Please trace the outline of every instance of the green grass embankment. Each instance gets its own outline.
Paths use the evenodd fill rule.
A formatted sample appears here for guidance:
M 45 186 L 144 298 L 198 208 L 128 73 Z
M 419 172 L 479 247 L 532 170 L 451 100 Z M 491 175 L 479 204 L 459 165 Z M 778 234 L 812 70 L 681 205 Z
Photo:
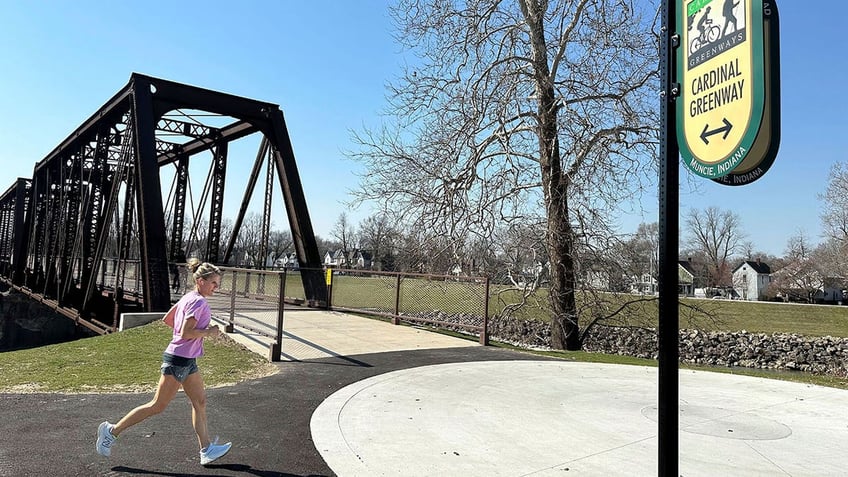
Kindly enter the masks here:
M 0 353 L 0 391 L 25 392 L 118 392 L 152 392 L 156 387 L 160 374 L 161 355 L 171 337 L 171 329 L 159 322 L 121 332 L 36 348 Z M 204 345 L 205 355 L 198 360 L 206 386 L 219 386 L 269 374 L 277 369 L 260 356 L 246 349 L 225 336 L 214 339 L 206 339 Z

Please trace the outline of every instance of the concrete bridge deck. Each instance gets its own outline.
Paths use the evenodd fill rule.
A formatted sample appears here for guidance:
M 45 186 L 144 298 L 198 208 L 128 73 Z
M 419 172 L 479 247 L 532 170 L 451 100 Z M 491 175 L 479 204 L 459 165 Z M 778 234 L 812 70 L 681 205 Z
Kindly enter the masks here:
M 392 324 L 384 321 L 358 317 L 344 313 L 287 306 L 284 315 L 281 360 L 286 361 L 298 361 L 384 352 L 479 346 L 476 342 L 458 339 L 419 328 Z M 236 327 L 230 337 L 257 353 L 267 357 L 269 349 L 274 340 L 264 334 L 275 334 L 277 318 L 275 309 L 271 311 L 239 311 L 235 316 Z M 218 314 L 215 321 L 222 326 L 226 325 L 226 318 Z M 261 330 L 263 334 L 238 326 L 245 323 L 251 328 Z

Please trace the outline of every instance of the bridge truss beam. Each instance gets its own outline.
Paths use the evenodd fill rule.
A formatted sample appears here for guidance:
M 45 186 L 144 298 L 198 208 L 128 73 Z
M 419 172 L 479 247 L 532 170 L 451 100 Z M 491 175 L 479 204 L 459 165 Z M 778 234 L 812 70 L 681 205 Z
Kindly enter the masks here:
M 186 244 L 184 229 L 188 207 L 190 162 L 203 153 L 212 157 L 209 180 L 209 223 L 202 259 L 213 262 L 229 259 L 238 226 L 223 245 L 222 220 L 229 146 L 232 142 L 255 133 L 263 135 L 257 162 L 268 158 L 268 179 L 276 171 L 295 248 L 302 269 L 305 297 L 315 304 L 327 301 L 321 263 L 283 113 L 277 105 L 134 73 L 129 83 L 35 166 L 32 179 L 20 179 L 0 197 L 0 273 L 8 283 L 53 301 L 66 313 L 69 309 L 108 332 L 116 328 L 118 312 L 133 306 L 148 311 L 165 311 L 170 305 L 169 258 L 172 263 Z M 163 204 L 160 169 L 175 163 L 173 201 Z M 271 183 L 266 181 L 262 234 L 269 234 Z M 240 224 L 244 217 L 243 207 L 235 221 Z M 192 230 L 198 226 L 197 217 L 192 217 Z M 222 244 L 225 257 L 219 257 Z

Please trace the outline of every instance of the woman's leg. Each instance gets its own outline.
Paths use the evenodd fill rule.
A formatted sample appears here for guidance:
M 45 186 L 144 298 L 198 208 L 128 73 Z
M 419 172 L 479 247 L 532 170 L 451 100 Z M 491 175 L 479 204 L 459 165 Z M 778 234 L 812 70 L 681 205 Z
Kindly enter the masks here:
M 199 371 L 189 375 L 183 382 L 183 388 L 192 405 L 192 420 L 201 450 L 205 449 L 210 444 L 210 440 L 207 427 L 206 406 L 206 395 L 204 383 L 200 372 Z
M 162 375 L 153 399 L 147 403 L 139 406 L 132 410 L 118 422 L 112 430 L 112 434 L 116 437 L 123 431 L 153 415 L 158 414 L 165 410 L 170 402 L 173 400 L 181 385 L 172 375 Z

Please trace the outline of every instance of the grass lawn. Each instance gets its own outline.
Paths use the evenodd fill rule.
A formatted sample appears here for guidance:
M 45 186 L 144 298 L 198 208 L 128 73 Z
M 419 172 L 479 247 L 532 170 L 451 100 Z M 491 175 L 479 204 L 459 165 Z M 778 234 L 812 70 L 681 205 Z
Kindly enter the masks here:
M 400 282 L 399 309 L 400 313 L 412 313 L 438 310 L 450 313 L 468 313 L 482 316 L 484 309 L 484 300 L 485 288 L 483 284 L 463 282 L 404 277 Z M 380 276 L 334 275 L 333 281 L 332 302 L 334 306 L 353 308 L 378 309 L 382 311 L 393 312 L 398 288 L 397 278 L 393 276 Z
M 705 326 L 706 329 L 722 329 L 728 331 L 746 330 L 750 332 L 775 333 L 796 333 L 809 336 L 823 336 L 848 337 L 848 306 L 820 305 L 811 305 L 788 303 L 754 302 L 711 300 L 720 321 L 711 327 Z M 700 301 L 692 299 L 688 301 Z
M 848 337 L 848 306 L 822 305 L 812 305 L 789 303 L 757 302 L 680 298 L 680 328 L 696 328 L 708 331 L 743 331 L 765 333 L 794 333 L 810 336 Z M 624 315 L 626 323 L 657 327 L 658 303 L 654 301 L 640 302 Z M 549 320 L 549 308 L 546 290 L 539 290 L 537 295 L 531 298 L 533 305 L 515 315 L 524 319 Z M 636 295 L 619 295 L 607 294 L 600 296 L 607 310 L 617 309 L 625 300 L 644 298 Z M 493 299 L 490 309 L 490 315 L 496 314 L 510 300 L 516 300 L 514 294 L 499 299 Z M 711 314 L 714 319 L 706 319 L 704 314 L 694 313 L 694 319 L 690 319 L 690 311 L 694 306 Z M 582 316 L 582 323 L 586 322 L 589 316 Z
M 171 337 L 171 329 L 158 321 L 144 326 L 117 333 L 31 349 L 0 353 L 0 390 L 30 392 L 95 392 L 106 391 L 153 392 L 159 379 L 162 353 Z M 204 343 L 205 355 L 197 360 L 207 386 L 218 386 L 268 374 L 277 369 L 260 356 L 248 350 L 226 337 L 206 339 Z

